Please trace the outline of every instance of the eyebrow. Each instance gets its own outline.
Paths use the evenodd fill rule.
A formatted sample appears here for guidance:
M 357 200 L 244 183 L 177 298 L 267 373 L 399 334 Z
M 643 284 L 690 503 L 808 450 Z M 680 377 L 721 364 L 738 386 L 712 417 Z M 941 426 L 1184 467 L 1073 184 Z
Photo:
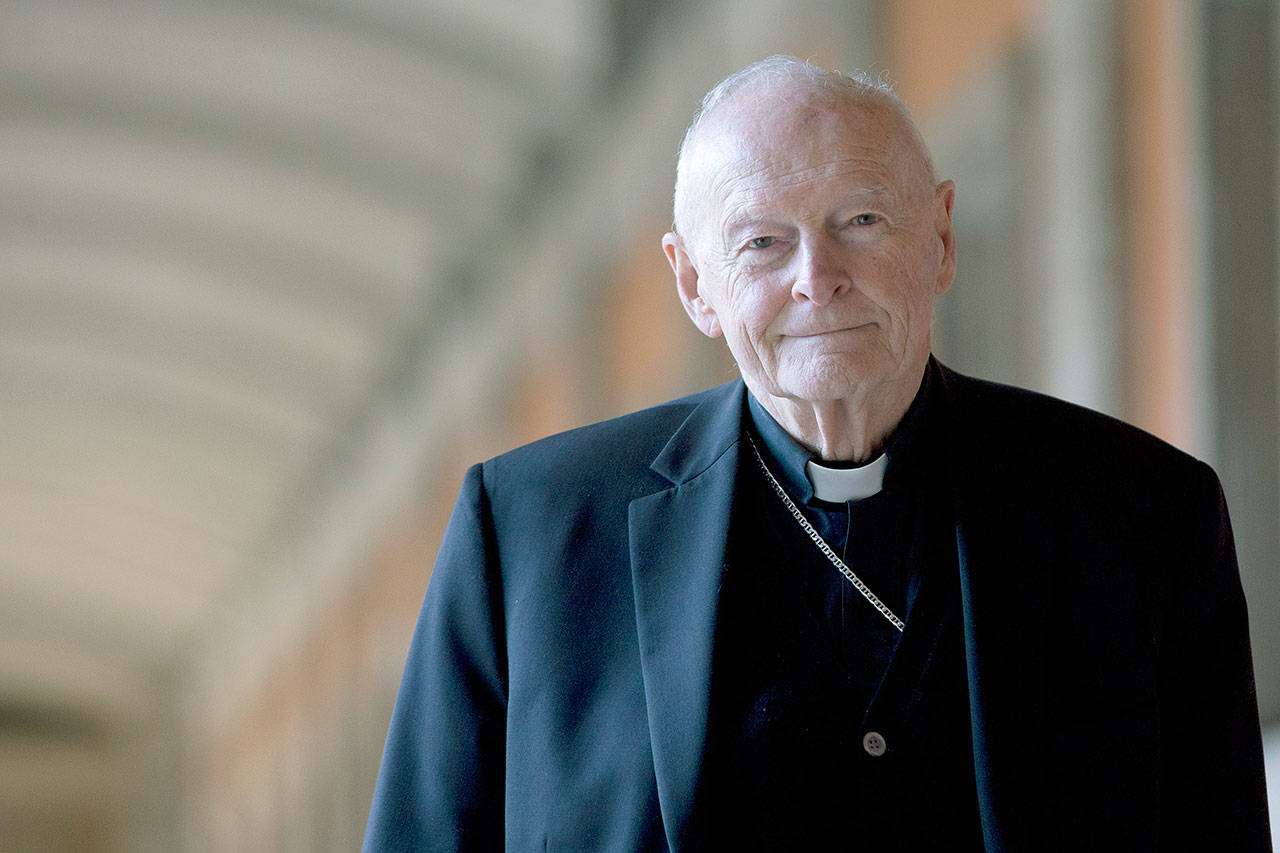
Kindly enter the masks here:
M 723 226 L 723 234 L 729 235 L 745 231 L 754 231 L 762 229 L 774 229 L 791 227 L 786 225 L 780 220 L 773 219 L 766 217 L 743 217 L 728 220 Z
M 743 231 L 753 231 L 759 229 L 779 229 L 792 227 L 785 222 L 766 215 L 762 216 L 743 215 L 731 218 L 724 223 L 722 233 L 727 236 Z M 890 204 L 899 203 L 899 194 L 894 192 L 890 187 L 882 184 L 876 184 L 852 190 L 839 204 L 856 206 L 860 201 L 867 200 Z
M 869 196 L 878 198 L 895 199 L 901 194 L 901 190 L 896 190 L 884 184 L 872 184 L 854 191 L 852 194 L 856 196 Z

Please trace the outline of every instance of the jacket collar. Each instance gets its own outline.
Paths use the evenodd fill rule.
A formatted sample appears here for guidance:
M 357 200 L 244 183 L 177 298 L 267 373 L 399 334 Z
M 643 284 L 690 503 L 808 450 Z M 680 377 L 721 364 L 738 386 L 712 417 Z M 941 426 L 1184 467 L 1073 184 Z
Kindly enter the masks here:
M 711 389 L 700 396 L 701 401 L 672 436 L 651 465 L 651 469 L 678 485 L 691 480 L 709 469 L 738 442 L 741 434 L 743 408 L 746 390 L 741 378 Z

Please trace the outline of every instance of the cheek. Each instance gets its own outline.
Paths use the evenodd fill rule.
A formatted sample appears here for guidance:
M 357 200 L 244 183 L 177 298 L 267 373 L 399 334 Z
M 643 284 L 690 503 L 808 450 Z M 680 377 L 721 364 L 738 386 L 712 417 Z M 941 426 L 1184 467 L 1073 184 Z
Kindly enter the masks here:
M 914 327 L 923 320 L 927 323 L 930 315 L 933 295 L 932 278 L 926 264 L 922 264 L 920 257 L 904 251 L 899 251 L 886 258 L 879 270 L 878 280 L 883 282 L 882 304 L 894 317 L 897 322 Z
M 761 337 L 784 309 L 790 298 L 790 290 L 776 277 L 740 274 L 728 279 L 728 298 L 734 324 L 754 339 Z
M 903 327 L 903 345 L 913 351 L 931 337 L 931 331 L 933 292 L 930 279 L 925 276 L 923 270 L 915 269 L 912 278 L 904 283 L 905 288 L 901 294 L 901 320 Z

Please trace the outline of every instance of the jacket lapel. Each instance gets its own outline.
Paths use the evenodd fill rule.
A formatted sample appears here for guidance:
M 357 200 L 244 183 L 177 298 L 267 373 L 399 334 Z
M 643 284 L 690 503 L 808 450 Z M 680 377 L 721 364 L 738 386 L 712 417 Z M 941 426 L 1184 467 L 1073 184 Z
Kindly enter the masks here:
M 993 446 L 990 418 L 999 414 L 975 411 L 975 390 L 968 379 L 942 368 L 960 580 L 965 653 L 978 799 L 986 850 L 1029 849 L 1039 843 L 1026 835 L 1044 788 L 1038 744 L 1043 730 L 1045 662 L 1045 625 L 1053 534 L 1046 509 L 1046 496 L 1036 491 L 1025 466 L 1012 463 L 1004 447 Z
M 744 387 L 739 380 L 714 390 L 689 416 L 656 459 L 651 468 L 671 481 L 670 488 L 632 501 L 629 510 L 630 554 L 643 679 L 660 807 L 669 845 L 673 850 L 699 846 L 700 823 L 694 809 L 705 747 L 718 596 L 725 559 L 738 462 Z

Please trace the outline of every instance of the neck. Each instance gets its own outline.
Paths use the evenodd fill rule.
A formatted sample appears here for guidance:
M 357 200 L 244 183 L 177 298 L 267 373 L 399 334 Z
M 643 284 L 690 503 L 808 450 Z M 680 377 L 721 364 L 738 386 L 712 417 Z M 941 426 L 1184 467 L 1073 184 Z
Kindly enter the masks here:
M 923 375 L 922 371 L 913 372 L 914 378 L 891 382 L 871 388 L 860 388 L 847 397 L 830 400 L 810 401 L 788 396 L 753 392 L 758 400 L 786 432 L 825 461 L 865 464 L 881 453 L 888 438 L 901 421 L 920 388 Z

